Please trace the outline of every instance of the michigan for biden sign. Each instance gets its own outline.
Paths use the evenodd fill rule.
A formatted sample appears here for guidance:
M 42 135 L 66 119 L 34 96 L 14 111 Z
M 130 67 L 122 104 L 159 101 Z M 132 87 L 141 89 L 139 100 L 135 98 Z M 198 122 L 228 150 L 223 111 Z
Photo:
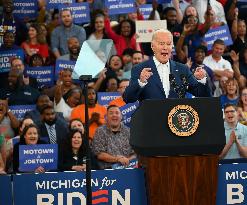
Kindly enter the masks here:
M 86 205 L 86 183 L 85 172 L 67 172 L 62 173 L 55 173 L 35 174 L 27 176 L 25 175 L 17 175 L 13 177 L 14 191 L 14 197 L 15 205 L 35 205 L 33 204 L 42 205 Z M 91 187 L 92 185 L 92 204 L 103 205 L 147 205 L 146 193 L 144 179 L 144 172 L 140 169 L 124 169 L 120 170 L 101 170 L 92 172 Z
M 26 172 L 33 171 L 39 167 L 40 166 L 41 166 L 46 170 L 53 170 L 57 169 L 58 157 L 58 151 L 57 144 L 41 144 L 37 145 L 20 145 L 19 150 L 19 170 L 22 171 Z

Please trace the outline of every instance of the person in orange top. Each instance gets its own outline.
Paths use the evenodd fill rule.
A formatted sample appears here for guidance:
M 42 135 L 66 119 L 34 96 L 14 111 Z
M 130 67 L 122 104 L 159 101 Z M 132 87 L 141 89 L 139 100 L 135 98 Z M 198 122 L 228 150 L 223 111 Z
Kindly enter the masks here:
M 122 79 L 119 84 L 118 89 L 117 91 L 121 93 L 121 95 L 123 95 L 123 94 L 125 90 L 129 85 L 129 80 L 127 79 Z M 119 107 L 121 107 L 127 104 L 124 101 L 122 96 L 121 97 L 119 97 L 110 102 L 109 105 L 115 105 Z
M 92 141 L 96 129 L 103 124 L 105 124 L 105 120 L 104 116 L 106 115 L 106 109 L 105 107 L 98 104 L 97 103 L 96 94 L 95 90 L 91 87 L 89 87 L 88 90 L 88 104 L 89 124 L 89 137 Z M 71 120 L 76 119 L 80 119 L 84 124 L 85 122 L 85 106 L 86 105 L 82 104 L 74 108 L 71 113 Z

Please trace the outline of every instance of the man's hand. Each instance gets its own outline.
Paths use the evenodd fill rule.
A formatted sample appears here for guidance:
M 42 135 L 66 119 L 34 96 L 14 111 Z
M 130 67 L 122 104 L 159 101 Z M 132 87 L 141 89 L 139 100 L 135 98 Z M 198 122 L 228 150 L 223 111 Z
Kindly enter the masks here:
M 141 72 L 140 76 L 140 80 L 142 83 L 146 83 L 147 81 L 150 77 L 151 76 L 154 74 L 151 72 L 151 68 L 144 68 Z
M 45 169 L 41 166 L 39 166 L 39 167 L 35 169 L 35 173 L 44 173 L 45 171 Z
M 72 170 L 77 171 L 85 171 L 86 167 L 86 165 L 84 164 L 82 165 L 80 165 L 72 166 Z
M 121 156 L 118 158 L 118 162 L 125 166 L 128 166 L 129 164 L 129 159 L 123 156 Z
M 206 71 L 201 67 L 197 67 L 194 73 L 195 78 L 198 80 L 200 80 L 206 77 Z
M 100 114 L 95 112 L 93 113 L 92 114 L 90 121 L 91 123 L 96 122 L 94 123 L 100 124 Z
M 235 141 L 236 143 L 236 135 L 234 131 L 232 131 L 230 135 L 229 143 L 230 142 L 232 145 Z

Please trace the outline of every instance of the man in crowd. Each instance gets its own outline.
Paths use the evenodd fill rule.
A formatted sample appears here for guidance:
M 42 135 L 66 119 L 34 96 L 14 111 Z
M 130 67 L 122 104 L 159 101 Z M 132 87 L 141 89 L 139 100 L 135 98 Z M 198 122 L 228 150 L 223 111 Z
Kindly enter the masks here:
M 216 39 L 218 40 L 214 41 L 212 49 L 212 54 L 208 56 L 203 60 L 203 64 L 204 64 L 210 68 L 213 71 L 214 75 L 214 81 L 216 88 L 215 94 L 216 93 L 218 93 L 219 85 L 219 80 L 223 77 L 232 78 L 233 76 L 233 72 L 232 67 L 229 61 L 225 60 L 222 56 L 224 54 L 225 46 L 224 41 L 220 39 Z
M 64 139 L 69 136 L 68 135 L 69 129 L 68 131 L 68 126 L 65 120 L 63 120 L 60 118 L 58 118 L 55 112 L 54 107 L 50 104 L 46 105 L 43 106 L 41 110 L 42 123 L 39 126 L 40 131 L 40 135 L 41 139 L 51 144 L 59 144 L 63 143 Z
M 77 25 L 73 24 L 73 20 L 71 12 L 69 9 L 63 9 L 60 14 L 60 17 L 62 21 L 62 24 L 54 29 L 51 36 L 51 44 L 52 50 L 56 58 L 58 58 L 63 55 L 68 54 L 69 52 L 67 41 L 69 37 L 75 36 L 79 41 L 81 47 L 82 43 L 86 40 L 86 34 L 85 29 Z
M 122 117 L 120 109 L 115 105 L 111 105 L 107 108 L 106 125 L 97 128 L 92 144 L 92 148 L 99 161 L 101 169 L 110 168 L 114 163 L 119 163 L 125 166 L 129 165 L 130 160 L 136 158 L 136 156 L 129 143 L 130 133 L 129 128 L 121 123 Z
M 206 71 L 200 67 L 196 69 L 193 76 L 188 67 L 184 65 L 171 60 L 170 60 L 172 53 L 173 42 L 173 38 L 172 34 L 167 30 L 162 29 L 155 31 L 152 39 L 151 46 L 154 53 L 154 56 L 148 60 L 138 65 L 132 70 L 130 84 L 127 88 L 124 94 L 124 99 L 126 103 L 145 100 L 146 99 L 154 99 L 177 98 L 179 95 L 177 88 L 176 90 L 177 85 L 181 87 L 183 83 L 181 79 L 181 75 L 185 77 L 188 83 L 188 89 L 186 91 L 197 97 L 204 97 L 211 96 L 211 91 L 206 78 Z
M 74 37 L 71 37 L 67 40 L 69 52 L 69 54 L 65 54 L 65 55 L 59 57 L 60 61 L 61 60 L 76 61 L 79 55 L 80 51 L 80 43 L 78 39 L 79 38 L 72 36 Z
M 230 159 L 243 158 L 247 158 L 247 128 L 246 126 L 239 123 L 237 109 L 235 105 L 227 104 L 226 104 L 224 108 L 225 119 L 225 123 L 224 123 L 226 139 L 226 144 L 220 156 L 221 159 Z

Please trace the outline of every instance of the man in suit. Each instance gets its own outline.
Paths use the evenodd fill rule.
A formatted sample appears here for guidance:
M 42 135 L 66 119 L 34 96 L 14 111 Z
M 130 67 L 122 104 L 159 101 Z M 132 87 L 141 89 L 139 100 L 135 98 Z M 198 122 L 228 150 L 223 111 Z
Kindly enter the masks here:
M 199 67 L 195 69 L 194 76 L 190 70 L 187 66 L 177 62 L 170 60 L 172 54 L 173 41 L 173 37 L 171 33 L 167 30 L 160 29 L 155 32 L 152 39 L 151 46 L 154 53 L 154 56 L 148 60 L 138 65 L 132 69 L 130 84 L 127 88 L 123 96 L 126 103 L 134 102 L 137 100 L 141 101 L 147 99 L 154 99 L 177 98 L 179 97 L 180 88 L 182 88 L 193 95 L 199 97 L 206 97 L 211 96 L 211 91 L 208 85 L 206 77 L 206 72 L 203 68 Z
M 39 126 L 40 134 L 40 138 L 45 141 L 51 144 L 57 144 L 61 145 L 68 135 L 68 131 L 69 132 L 67 123 L 60 118 L 57 117 L 53 106 L 50 104 L 46 104 L 41 110 L 42 122 Z

